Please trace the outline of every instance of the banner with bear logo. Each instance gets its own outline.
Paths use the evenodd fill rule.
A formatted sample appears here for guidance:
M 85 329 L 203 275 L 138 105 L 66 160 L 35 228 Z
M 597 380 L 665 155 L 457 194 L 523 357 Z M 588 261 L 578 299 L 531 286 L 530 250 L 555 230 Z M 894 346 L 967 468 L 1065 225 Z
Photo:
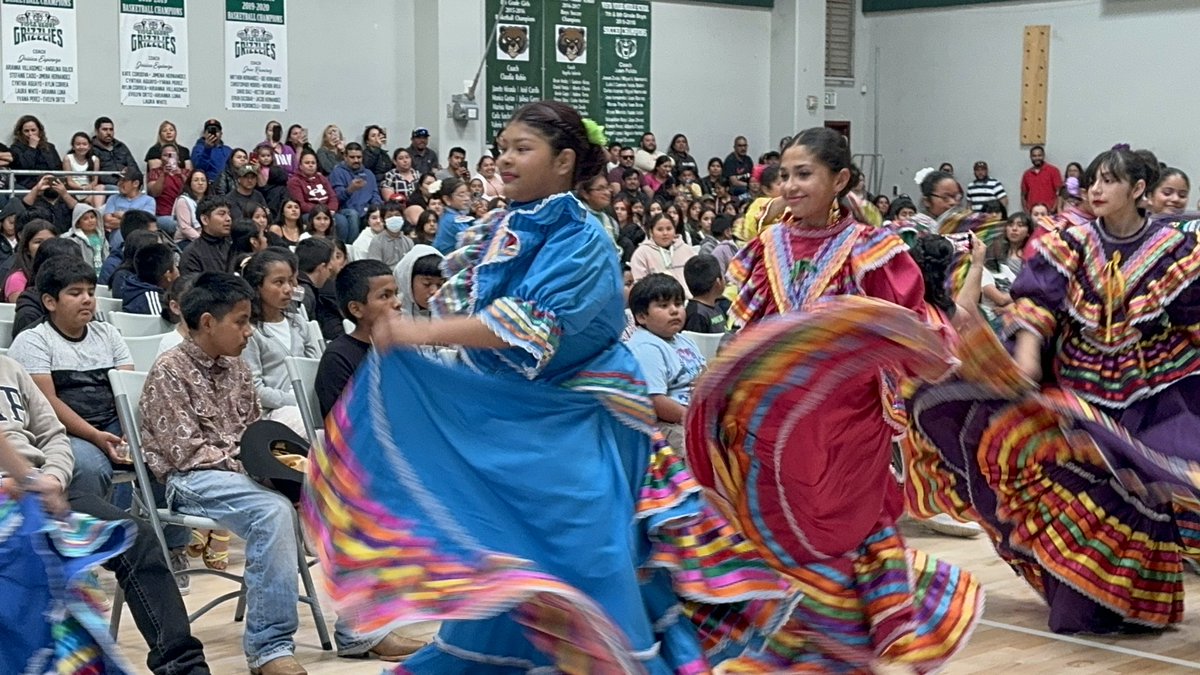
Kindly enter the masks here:
M 226 0 L 225 36 L 226 108 L 232 110 L 284 111 L 288 108 L 288 65 L 287 34 L 283 0 Z
M 189 105 L 189 84 L 187 22 L 185 15 L 185 0 L 122 0 L 120 4 L 119 38 L 121 103 L 128 106 L 184 107 Z
M 3 33 L 3 45 L 0 51 L 4 64 L 2 88 L 3 101 L 7 103 L 73 104 L 78 101 L 77 42 L 75 0 L 0 0 L 0 29 Z
M 545 98 L 566 102 L 604 125 L 611 140 L 635 143 L 649 126 L 650 68 L 649 48 L 650 1 L 609 2 L 598 0 L 548 0 L 544 2 L 509 0 L 501 13 L 501 0 L 486 0 L 488 32 L 496 38 L 487 55 L 486 115 L 489 141 L 495 137 L 516 108 L 529 101 Z

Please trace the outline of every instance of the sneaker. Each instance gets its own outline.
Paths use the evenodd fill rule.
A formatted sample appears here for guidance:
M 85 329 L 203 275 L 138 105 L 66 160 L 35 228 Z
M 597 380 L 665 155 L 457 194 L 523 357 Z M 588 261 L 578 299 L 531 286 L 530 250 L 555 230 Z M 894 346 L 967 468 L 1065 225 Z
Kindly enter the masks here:
M 939 534 L 961 538 L 975 538 L 983 532 L 982 528 L 976 523 L 958 521 L 946 514 L 939 514 L 931 518 L 919 521 L 925 528 Z
M 190 594 L 190 575 L 183 574 L 179 574 L 179 572 L 190 569 L 190 563 L 185 549 L 178 549 L 170 551 L 170 566 L 175 578 L 180 594 L 184 596 Z
M 90 604 L 106 612 L 112 610 L 112 604 L 111 600 L 101 585 L 98 575 L 93 571 L 89 571 L 81 578 L 81 589 L 87 598 Z

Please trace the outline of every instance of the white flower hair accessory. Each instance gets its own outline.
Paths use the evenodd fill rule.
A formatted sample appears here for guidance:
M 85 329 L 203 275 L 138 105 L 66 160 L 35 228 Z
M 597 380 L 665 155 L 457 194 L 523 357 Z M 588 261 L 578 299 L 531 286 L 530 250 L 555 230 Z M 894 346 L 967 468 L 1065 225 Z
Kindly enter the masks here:
M 936 170 L 931 167 L 927 167 L 920 170 L 915 174 L 914 178 L 914 182 L 919 186 L 923 183 L 924 179 L 931 173 L 932 173 Z
M 439 193 L 441 189 L 442 185 L 442 180 L 436 180 L 429 184 L 428 188 L 431 195 L 435 195 Z

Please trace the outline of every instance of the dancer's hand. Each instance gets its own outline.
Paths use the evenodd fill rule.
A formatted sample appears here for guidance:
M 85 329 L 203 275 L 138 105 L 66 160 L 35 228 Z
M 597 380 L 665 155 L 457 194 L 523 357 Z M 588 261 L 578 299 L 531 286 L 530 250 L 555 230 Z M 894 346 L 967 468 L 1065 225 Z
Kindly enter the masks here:
M 65 488 L 56 477 L 45 474 L 39 474 L 25 486 L 30 492 L 39 493 L 43 509 L 52 516 L 65 516 L 69 511 L 69 505 L 65 496 Z
M 972 263 L 975 267 L 980 267 L 984 264 L 986 257 L 987 246 L 973 231 L 970 235 L 970 251 Z

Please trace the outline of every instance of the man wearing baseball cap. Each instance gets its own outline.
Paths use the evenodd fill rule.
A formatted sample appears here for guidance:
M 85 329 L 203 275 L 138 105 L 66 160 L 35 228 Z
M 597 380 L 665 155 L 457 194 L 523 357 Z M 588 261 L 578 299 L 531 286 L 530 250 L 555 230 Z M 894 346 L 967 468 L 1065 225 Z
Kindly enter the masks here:
M 426 127 L 418 127 L 413 130 L 411 137 L 411 144 L 407 150 L 412 158 L 412 165 L 417 174 L 433 173 L 441 167 L 436 152 L 428 147 L 430 132 Z
M 232 149 L 224 144 L 222 138 L 222 125 L 218 119 L 208 119 L 204 125 L 202 135 L 197 141 L 191 153 L 193 167 L 205 172 L 210 182 L 216 181 L 224 169 L 232 153 Z
M 973 211 L 981 211 L 985 203 L 992 201 L 999 201 L 1007 210 L 1008 204 L 1008 196 L 1001 182 L 989 176 L 988 164 L 983 160 L 975 162 L 973 169 L 975 180 L 968 184 L 966 191 Z

